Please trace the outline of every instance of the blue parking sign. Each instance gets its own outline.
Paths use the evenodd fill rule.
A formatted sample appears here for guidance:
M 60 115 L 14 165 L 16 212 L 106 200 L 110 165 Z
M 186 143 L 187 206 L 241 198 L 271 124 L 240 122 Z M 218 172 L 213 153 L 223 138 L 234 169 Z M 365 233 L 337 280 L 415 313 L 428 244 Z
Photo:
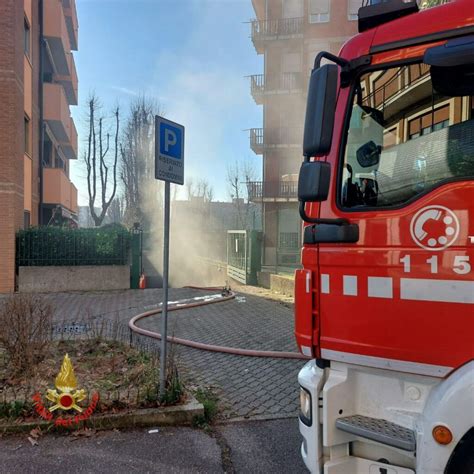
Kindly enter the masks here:
M 155 178 L 177 184 L 184 184 L 184 152 L 185 130 L 183 126 L 159 116 L 155 116 Z

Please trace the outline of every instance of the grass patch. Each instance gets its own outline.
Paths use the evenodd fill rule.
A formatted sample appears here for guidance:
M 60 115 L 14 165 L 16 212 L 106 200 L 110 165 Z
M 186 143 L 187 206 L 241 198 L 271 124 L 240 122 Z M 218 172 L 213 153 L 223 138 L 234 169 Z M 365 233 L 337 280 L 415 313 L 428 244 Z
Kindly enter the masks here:
M 203 405 L 204 409 L 204 414 L 196 416 L 193 421 L 193 426 L 201 428 L 205 428 L 209 426 L 215 418 L 218 412 L 218 402 L 219 398 L 215 392 L 208 388 L 204 389 L 198 388 L 194 394 L 196 399 Z
M 25 416 L 32 411 L 32 403 L 29 402 L 16 400 L 17 401 L 5 402 L 0 402 L 0 418 L 12 419 L 16 419 Z
M 40 393 L 44 399 L 47 389 L 54 389 L 54 383 L 65 354 L 68 353 L 73 365 L 79 389 L 85 389 L 90 397 L 95 391 L 100 393 L 100 403 L 97 411 L 108 412 L 126 408 L 149 408 L 161 405 L 170 405 L 180 403 L 184 398 L 184 388 L 179 378 L 177 369 L 170 363 L 172 370 L 168 369 L 168 376 L 166 397 L 160 401 L 158 397 L 159 359 L 153 354 L 142 352 L 124 343 L 113 341 L 109 342 L 100 338 L 54 341 L 49 344 L 43 360 L 22 373 L 11 372 L 7 358 L 0 348 L 0 418 L 27 418 L 34 415 L 33 405 L 30 401 L 32 396 L 36 392 Z M 46 406 L 51 404 L 45 400 Z

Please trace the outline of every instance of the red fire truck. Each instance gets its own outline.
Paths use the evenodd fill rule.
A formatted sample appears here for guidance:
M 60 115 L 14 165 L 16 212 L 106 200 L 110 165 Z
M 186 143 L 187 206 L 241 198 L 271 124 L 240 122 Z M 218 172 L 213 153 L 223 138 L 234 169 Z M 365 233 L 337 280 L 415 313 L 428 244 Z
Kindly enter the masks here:
M 458 0 L 420 12 L 412 0 L 377 0 L 359 10 L 359 34 L 346 43 L 338 56 L 323 52 L 318 55 L 310 78 L 303 148 L 304 158 L 299 177 L 300 214 L 304 222 L 302 264 L 295 277 L 295 333 L 300 352 L 312 358 L 299 373 L 301 453 L 310 472 L 336 474 L 474 473 L 474 0 Z

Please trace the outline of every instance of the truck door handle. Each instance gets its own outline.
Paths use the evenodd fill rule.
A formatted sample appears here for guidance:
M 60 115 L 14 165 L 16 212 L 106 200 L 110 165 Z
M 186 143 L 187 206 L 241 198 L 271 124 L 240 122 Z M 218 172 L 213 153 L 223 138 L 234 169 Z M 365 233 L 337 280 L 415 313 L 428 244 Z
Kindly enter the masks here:
M 307 226 L 304 229 L 303 243 L 306 244 L 329 243 L 356 243 L 359 239 L 359 228 L 358 224 L 331 225 L 325 224 L 318 224 Z

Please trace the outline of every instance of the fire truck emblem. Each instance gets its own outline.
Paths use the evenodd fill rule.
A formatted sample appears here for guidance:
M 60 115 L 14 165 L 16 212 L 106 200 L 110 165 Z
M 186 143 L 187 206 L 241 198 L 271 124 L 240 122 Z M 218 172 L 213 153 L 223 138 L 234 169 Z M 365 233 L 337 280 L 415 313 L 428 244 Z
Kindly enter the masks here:
M 453 211 L 443 206 L 437 205 L 431 205 L 423 208 L 416 213 L 412 219 L 410 227 L 411 236 L 416 244 L 425 250 L 436 251 L 440 251 L 445 249 L 452 245 L 456 240 L 459 234 L 460 228 L 459 220 Z
M 55 390 L 49 389 L 47 391 L 46 398 L 55 404 L 48 409 L 52 412 L 58 409 L 65 410 L 74 410 L 78 412 L 82 412 L 82 408 L 77 404 L 86 398 L 86 393 L 84 389 L 77 390 L 77 381 L 75 376 L 74 369 L 68 354 L 66 354 L 63 361 L 59 372 L 55 380 Z
M 54 404 L 50 407 L 46 407 L 40 393 L 35 393 L 32 398 L 34 403 L 35 410 L 40 417 L 48 421 L 53 422 L 55 426 L 65 427 L 69 428 L 77 425 L 81 422 L 89 419 L 96 409 L 99 402 L 99 394 L 94 392 L 91 396 L 91 403 L 84 409 L 78 405 L 80 402 L 86 399 L 87 395 L 85 389 L 77 389 L 77 381 L 75 375 L 73 365 L 67 353 L 64 358 L 59 372 L 55 380 L 55 389 L 48 389 L 45 398 Z M 53 415 L 57 411 L 63 411 L 68 412 L 66 417 L 58 416 Z M 71 411 L 76 414 L 70 414 Z

